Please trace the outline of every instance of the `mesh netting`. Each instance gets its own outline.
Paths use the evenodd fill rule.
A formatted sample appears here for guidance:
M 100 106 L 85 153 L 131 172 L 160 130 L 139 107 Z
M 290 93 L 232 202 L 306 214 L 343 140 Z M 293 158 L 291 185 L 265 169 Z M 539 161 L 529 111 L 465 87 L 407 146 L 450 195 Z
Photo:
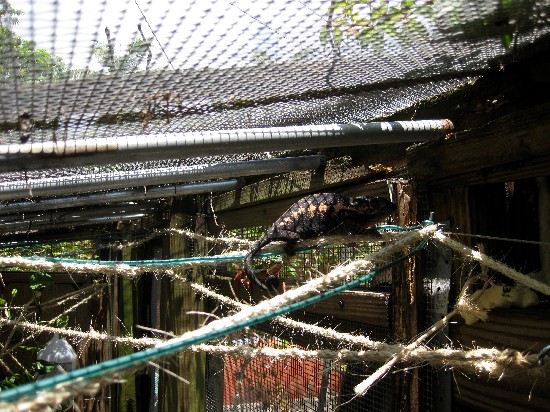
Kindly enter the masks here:
M 348 124 L 383 119 L 455 91 L 507 61 L 524 58 L 545 45 L 549 7 L 545 1 L 526 0 L 510 2 L 438 1 L 425 0 L 392 2 L 267 0 L 253 3 L 222 0 L 181 4 L 171 1 L 40 2 L 3 0 L 0 23 L 0 143 L 4 200 L 63 195 L 98 190 L 148 186 L 156 182 L 120 180 L 107 188 L 99 183 L 120 178 L 115 173 L 205 165 L 302 154 L 308 150 L 273 143 L 267 138 L 261 147 L 248 148 L 244 137 L 238 150 L 224 149 L 225 144 L 201 150 L 199 155 L 187 155 L 185 149 L 156 153 L 155 147 L 168 135 L 173 145 L 194 145 L 202 138 L 181 133 L 258 128 L 265 131 L 249 134 L 254 141 L 259 134 L 265 139 L 274 127 L 315 125 L 333 123 Z M 64 190 L 40 194 L 33 183 L 44 178 L 69 177 L 87 175 L 92 188 L 67 188 L 67 180 L 52 182 Z M 111 151 L 115 145 L 121 153 L 101 160 L 93 155 Z M 131 150 L 139 144 L 142 152 L 138 161 Z M 79 157 L 65 163 L 75 150 Z M 16 196 L 12 189 L 24 187 Z
M 33 142 L 161 133 L 339 122 L 363 122 L 387 116 L 459 87 L 499 63 L 504 56 L 521 54 L 527 45 L 546 34 L 548 5 L 544 1 L 484 2 L 404 1 L 373 3 L 367 1 L 315 2 L 288 1 L 232 2 L 224 0 L 205 2 L 154 2 L 144 0 L 121 2 L 14 2 L 11 9 L 5 1 L 2 21 L 0 138 L 3 143 Z
M 354 163 L 355 152 L 328 154 L 352 134 L 355 140 L 341 147 L 369 144 L 356 140 L 371 137 L 350 129 L 366 130 L 367 122 L 392 119 L 408 121 L 376 128 L 405 135 L 427 130 L 440 132 L 453 127 L 441 120 L 413 122 L 416 107 L 434 102 L 470 85 L 485 74 L 548 49 L 550 4 L 543 0 L 488 1 L 414 0 L 377 1 L 223 0 L 177 2 L 173 0 L 71 1 L 0 0 L 0 227 L 1 267 L 35 271 L 42 275 L 56 271 L 69 272 L 67 284 L 74 284 L 73 274 L 97 274 L 108 293 L 94 289 L 82 304 L 101 293 L 101 317 L 96 325 L 86 316 L 81 324 L 99 329 L 111 322 L 108 332 L 65 328 L 65 334 L 76 342 L 118 342 L 141 349 L 129 355 L 121 350 L 124 369 L 112 348 L 86 363 L 92 367 L 82 387 L 71 382 L 34 401 L 52 405 L 87 392 L 96 380 L 107 386 L 119 381 L 118 373 L 134 374 L 134 366 L 184 349 L 197 342 L 224 343 L 246 352 L 236 354 L 221 346 L 193 348 L 208 354 L 206 410 L 391 410 L 399 407 L 400 383 L 408 372 L 389 374 L 394 362 L 413 368 L 425 364 L 428 354 L 433 362 L 419 373 L 423 378 L 419 407 L 436 411 L 439 392 L 448 393 L 451 383 L 441 369 L 455 367 L 496 376 L 536 365 L 536 356 L 480 349 L 475 361 L 463 361 L 463 351 L 443 352 L 423 347 L 426 334 L 404 347 L 393 341 L 390 313 L 393 274 L 383 273 L 371 281 L 381 263 L 394 268 L 413 256 L 393 256 L 428 236 L 470 256 L 472 251 L 438 233 L 419 227 L 386 243 L 343 245 L 302 253 L 281 272 L 281 278 L 303 295 L 282 294 L 284 300 L 270 299 L 248 307 L 250 293 L 224 312 L 226 316 L 200 327 L 204 312 L 192 311 L 191 334 L 201 335 L 198 341 L 168 341 L 182 331 L 162 332 L 162 323 L 147 304 L 161 306 L 173 315 L 200 294 L 216 301 L 195 283 L 200 266 L 225 270 L 224 284 L 234 283 L 248 242 L 227 242 L 233 267 L 225 264 L 228 254 L 209 256 L 220 244 L 198 235 L 199 223 L 176 214 L 163 199 L 183 195 L 175 185 L 234 178 L 219 197 L 195 197 L 175 205 L 187 213 L 222 214 L 231 207 L 252 210 L 256 204 L 322 188 L 366 181 L 379 173 L 385 195 L 388 178 L 398 178 L 403 163 L 376 161 L 372 168 Z M 424 284 L 426 317 L 420 326 L 448 322 L 449 280 L 438 277 L 431 261 Z M 17 310 L 18 317 L 2 316 L 3 327 L 24 328 L 26 335 L 63 332 L 63 328 L 36 329 L 39 318 L 26 315 L 40 294 L 32 291 L 25 301 L 4 301 L 2 311 Z M 360 298 L 369 297 L 367 314 L 358 323 L 331 315 L 338 310 L 351 312 L 340 292 L 353 287 Z M 316 327 L 341 329 L 371 349 L 342 360 L 357 343 L 341 345 L 332 336 L 303 337 Z M 140 313 L 126 313 L 130 327 L 147 322 L 155 339 L 145 341 L 121 334 L 118 315 L 130 307 Z M 135 279 L 147 272 L 172 276 L 159 292 L 161 279 L 150 280 L 144 296 L 131 295 L 126 276 Z M 294 311 L 306 325 L 280 327 L 264 320 Z M 241 228 L 266 224 L 262 209 L 237 215 Z M 323 299 L 338 296 L 334 308 L 307 314 L 301 309 L 318 303 L 319 293 Z M 483 320 L 485 311 L 467 305 L 463 294 L 451 314 L 469 311 Z M 337 140 L 318 146 L 314 138 L 329 137 L 334 123 L 343 131 Z M 521 283 L 522 275 L 491 260 L 488 265 Z M 182 368 L 170 375 L 162 362 L 148 365 L 164 378 L 190 372 Z M 356 396 L 356 386 L 377 373 L 366 396 Z M 269 161 L 296 158 L 286 166 L 262 163 L 250 171 L 251 161 Z M 433 138 L 436 133 L 399 141 L 402 152 L 408 144 Z M 279 349 L 274 354 L 246 355 L 250 347 Z M 173 228 L 185 227 L 196 243 L 191 246 Z M 222 273 L 206 271 L 211 293 Z M 202 132 L 211 132 L 212 144 L 200 150 Z M 324 357 L 304 353 L 309 349 L 337 351 Z M 260 237 L 263 228 L 252 233 L 238 232 L 239 239 Z M 163 398 L 163 385 L 154 384 L 151 397 Z M 91 231 L 66 234 L 76 226 L 94 225 Z M 523 282 L 546 296 L 549 286 Z M 295 127 L 282 139 L 274 139 L 281 127 Z M 227 129 L 247 129 L 245 134 L 215 134 Z M 230 336 L 234 329 L 251 331 L 245 338 Z M 270 263 L 258 258 L 256 269 L 268 269 Z M 50 240 L 59 233 L 71 247 Z M 182 260 L 160 260 L 166 251 Z M 138 251 L 152 260 L 131 260 Z M 211 185 L 191 194 L 216 192 Z M 284 349 L 295 349 L 300 356 L 288 357 Z M 90 259 L 99 255 L 108 261 L 102 265 Z M 293 146 L 294 141 L 308 138 L 308 144 Z M 398 147 L 391 139 L 376 143 Z M 102 392 L 101 399 L 110 399 L 110 389 Z M 477 260 L 490 260 L 486 255 L 475 254 Z M 183 296 L 173 297 L 174 284 Z

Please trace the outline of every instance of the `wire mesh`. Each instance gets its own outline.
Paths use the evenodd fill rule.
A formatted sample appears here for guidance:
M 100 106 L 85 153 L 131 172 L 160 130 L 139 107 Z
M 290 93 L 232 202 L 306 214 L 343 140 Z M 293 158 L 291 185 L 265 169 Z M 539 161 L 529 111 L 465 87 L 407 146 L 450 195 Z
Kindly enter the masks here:
M 154 155 L 154 147 L 149 147 L 139 162 L 131 156 L 113 156 L 103 165 L 86 155 L 70 163 L 50 162 L 62 150 L 85 148 L 87 155 L 106 149 L 97 139 L 117 138 L 117 144 L 130 148 L 140 142 L 170 134 L 182 141 L 182 133 L 234 129 L 367 122 L 386 117 L 464 87 L 490 69 L 508 60 L 529 56 L 548 35 L 549 6 L 543 1 L 491 2 L 422 0 L 407 2 L 265 0 L 254 2 L 220 0 L 186 2 L 138 0 L 122 2 L 4 0 L 0 7 L 0 145 L 10 153 L 18 153 L 17 163 L 9 155 L 3 165 L 12 165 L 0 175 L 4 186 L 23 184 L 19 197 L 61 196 L 57 192 L 37 194 L 27 182 L 59 177 L 101 176 L 101 183 L 109 181 L 120 172 L 139 174 L 143 171 L 181 168 L 290 155 L 292 147 L 251 149 L 245 144 L 238 152 L 215 155 L 207 151 L 200 156 Z M 301 154 L 305 149 L 296 149 L 291 155 Z
M 87 2 L 17 0 L 3 2 L 2 14 L 0 92 L 2 103 L 0 113 L 0 141 L 6 143 L 43 142 L 192 131 L 310 124 L 363 122 L 386 116 L 460 87 L 508 55 L 520 56 L 527 45 L 547 34 L 548 5 L 544 1 L 490 2 L 421 0 L 416 2 L 342 2 L 286 0 L 265 0 L 253 3 L 221 0 L 180 4 L 172 1 Z
M 377 365 L 354 362 L 324 361 L 320 359 L 275 359 L 261 356 L 253 359 L 226 356 L 210 361 L 215 364 L 208 379 L 216 380 L 218 385 L 207 383 L 211 411 L 327 411 L 342 410 L 347 411 L 392 410 L 394 400 L 392 398 L 393 378 L 385 379 L 373 387 L 367 396 L 356 397 L 352 388 L 376 370 Z M 328 272 L 341 263 L 357 259 L 379 248 L 378 244 L 360 243 L 348 246 L 338 245 L 302 252 L 293 257 L 290 265 L 286 265 L 279 274 L 289 287 Z M 296 330 L 271 322 L 261 324 L 253 330 L 232 337 L 228 344 L 245 344 L 257 347 L 268 346 L 277 348 L 338 349 L 349 348 L 344 343 L 321 336 L 308 335 L 301 330 Z M 292 318 L 299 321 L 344 332 L 366 335 L 375 340 L 387 340 L 391 336 L 388 327 L 370 325 L 332 316 L 320 315 L 306 311 L 292 312 Z M 254 240 L 265 232 L 265 227 L 240 228 L 230 232 L 231 236 Z M 391 281 L 391 275 L 385 275 L 372 284 L 360 285 L 359 290 L 387 291 Z M 274 258 L 257 259 L 257 267 L 267 269 L 276 263 Z M 224 273 L 229 276 L 236 271 L 230 269 Z
M 17 171 L 0 174 L 2 184 L 22 182 L 22 197 L 36 197 L 28 188 L 29 179 L 98 175 L 104 183 L 120 172 L 139 175 L 148 170 L 172 169 L 302 154 L 308 150 L 266 147 L 261 153 L 247 153 L 246 141 L 240 153 L 158 160 L 149 152 L 140 160 L 113 156 L 110 164 L 63 167 L 28 172 L 32 161 L 57 157 L 57 143 L 77 143 L 91 154 L 99 151 L 98 139 L 115 137 L 127 147 L 165 133 L 177 138 L 183 133 L 249 128 L 269 128 L 336 123 L 359 123 L 383 119 L 466 86 L 491 69 L 506 62 L 527 57 L 548 41 L 550 6 L 543 0 L 499 1 L 339 1 L 263 0 L 254 2 L 219 0 L 186 2 L 142 0 L 127 1 L 7 0 L 0 1 L 0 146 L 23 157 Z M 351 363 L 344 365 L 294 360 L 276 363 L 262 358 L 255 364 L 231 358 L 210 359 L 208 407 L 230 410 L 335 410 L 390 410 L 395 403 L 391 398 L 393 376 L 384 380 L 366 397 L 352 401 L 351 389 L 373 366 Z M 341 262 L 357 259 L 371 250 L 372 244 L 332 247 L 299 255 L 282 273 L 287 282 L 299 282 L 328 271 Z M 2 231 L 21 226 L 23 231 L 75 226 L 83 216 L 72 211 L 19 222 L 19 217 L 6 217 Z M 291 343 L 303 347 L 338 347 L 337 343 L 316 339 L 309 342 L 271 325 L 258 329 L 250 342 L 281 346 Z M 374 338 L 388 338 L 388 328 L 354 325 L 336 318 L 301 314 L 306 320 L 370 334 Z M 273 181 L 243 189 L 241 196 L 251 202 L 274 195 Z M 312 173 L 298 172 L 280 188 L 308 189 Z M 101 224 L 109 213 L 116 226 L 122 219 L 116 208 L 85 212 L 87 217 Z M 424 285 L 431 305 L 425 311 L 436 316 L 437 278 Z M 389 292 L 392 278 L 381 277 L 363 287 L 368 291 Z M 435 411 L 434 384 L 427 382 L 424 405 Z M 132 210 L 139 216 L 162 213 L 164 209 L 157 204 Z M 326 184 L 342 182 L 339 173 L 325 176 Z M 60 255 L 66 252 L 52 248 L 48 253 Z M 359 169 L 355 176 L 365 176 Z
M 227 356 L 209 355 L 209 373 L 207 377 L 207 397 L 209 401 L 208 412 L 221 411 L 326 411 L 342 410 L 351 411 L 392 410 L 392 401 L 393 380 L 389 378 L 374 386 L 366 397 L 356 398 L 352 388 L 376 369 L 376 365 L 353 362 L 342 362 L 308 358 L 276 359 L 260 356 L 252 359 Z M 320 337 L 309 338 L 271 323 L 261 325 L 260 329 L 252 330 L 238 336 L 228 344 L 246 344 L 258 347 L 267 346 L 277 348 L 338 348 L 342 346 L 340 342 L 328 341 Z M 292 317 L 302 321 L 335 328 L 342 331 L 353 330 L 357 333 L 367 334 L 372 337 L 387 336 L 388 330 L 329 317 L 321 317 L 308 313 L 302 313 Z

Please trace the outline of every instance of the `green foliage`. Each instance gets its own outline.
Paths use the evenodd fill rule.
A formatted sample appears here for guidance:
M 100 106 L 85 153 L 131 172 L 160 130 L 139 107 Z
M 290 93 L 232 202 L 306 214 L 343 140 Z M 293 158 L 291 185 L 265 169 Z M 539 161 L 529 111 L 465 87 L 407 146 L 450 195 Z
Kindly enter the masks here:
M 499 0 L 479 9 L 483 13 L 474 13 L 471 6 L 475 3 L 471 0 L 460 0 L 451 3 L 433 0 L 406 0 L 396 1 L 382 0 L 374 2 L 370 0 L 332 0 L 327 11 L 327 23 L 320 33 L 321 45 L 339 50 L 344 40 L 349 40 L 363 47 L 371 46 L 380 51 L 389 38 L 405 44 L 418 36 L 430 35 L 428 27 L 437 27 L 451 39 L 462 41 L 472 41 L 498 38 L 506 49 L 510 49 L 516 34 L 547 26 L 545 15 L 550 15 L 550 5 L 536 0 Z
M 0 296 L 0 308 L 3 308 L 2 315 L 5 317 L 9 319 L 13 318 L 12 310 L 11 312 L 10 306 L 12 306 L 13 301 L 16 296 L 18 291 L 14 287 L 11 291 L 9 303 L 3 296 Z
M 44 289 L 45 287 L 53 284 L 54 280 L 51 274 L 44 272 L 36 272 L 31 274 L 30 281 L 30 288 L 34 291 L 38 291 Z
M 25 339 L 24 338 L 20 328 L 14 328 L 9 334 L 4 346 L 4 350 L 8 351 L 19 360 L 9 367 L 11 367 L 10 373 L 5 367 L 0 372 L 0 390 L 16 387 L 16 386 L 33 381 L 40 375 L 44 375 L 50 372 L 55 366 L 42 360 L 31 362 L 29 367 L 23 366 L 22 358 L 29 358 L 23 354 L 28 353 L 33 359 L 41 348 L 33 340 Z M 13 287 L 8 297 L 0 296 L 0 302 L 1 316 L 8 319 L 15 319 L 20 317 L 20 309 L 12 309 L 14 300 L 18 293 L 17 289 Z M 9 356 L 8 358 L 4 363 L 8 364 Z M 29 344 L 22 344 L 27 341 Z
M 138 70 L 139 65 L 142 64 L 150 49 L 151 45 L 150 41 L 141 39 L 137 39 L 129 44 L 125 52 L 121 55 L 116 55 L 109 45 L 110 44 L 97 43 L 94 49 L 93 54 L 94 56 L 104 68 L 108 70 L 109 73 L 128 74 L 132 73 Z
M 0 0 L 0 20 L 5 22 L 11 25 L 16 25 L 18 22 L 18 16 L 24 13 L 20 10 L 14 9 L 8 1 L 4 0 Z
M 67 72 L 67 68 L 61 59 L 53 56 L 43 49 L 37 49 L 35 44 L 31 41 L 23 39 L 15 34 L 12 30 L 0 25 L 0 57 L 0 78 L 5 80 L 15 78 L 21 81 L 42 81 L 58 77 L 63 73 Z
M 1 0 L 0 6 L 0 80 L 16 79 L 23 82 L 43 81 L 59 77 L 61 74 L 68 73 L 67 68 L 60 57 L 53 56 L 44 49 L 36 48 L 36 44 L 32 41 L 26 40 L 16 35 L 16 33 L 3 24 L 7 22 L 10 26 L 18 23 L 18 16 L 23 15 L 22 11 L 14 9 L 7 0 Z
M 93 241 L 89 240 L 77 240 L 79 241 L 74 241 L 50 243 L 28 243 L 22 242 L 19 244 L 9 244 L 3 247 L 0 247 L 0 256 L 40 256 L 63 257 L 70 257 L 80 259 L 89 259 L 93 258 Z
M 517 34 L 527 32 L 536 28 L 546 27 L 547 23 L 544 16 L 548 16 L 550 12 L 550 4 L 546 4 L 537 0 L 500 0 L 494 3 L 494 7 L 489 7 L 482 13 L 466 19 L 462 11 L 467 3 L 463 0 L 456 2 L 452 8 L 447 8 L 436 11 L 438 16 L 448 21 L 450 29 L 446 30 L 453 39 L 474 41 L 488 37 L 499 38 L 505 49 L 510 49 Z
M 329 45 L 339 50 L 344 39 L 348 39 L 364 47 L 371 45 L 375 45 L 377 49 L 383 46 L 386 38 L 403 39 L 413 30 L 422 34 L 427 34 L 427 30 L 421 22 L 423 18 L 430 16 L 433 12 L 433 1 L 428 0 L 422 1 L 409 0 L 395 1 L 382 0 L 374 3 L 370 0 L 338 0 L 330 3 L 327 13 L 327 25 L 320 31 L 320 40 L 323 46 Z
M 0 379 L 0 390 L 3 390 L 11 388 L 36 380 L 36 377 L 40 375 L 44 375 L 52 371 L 56 366 L 46 361 L 37 361 L 32 363 L 31 367 L 28 369 L 19 370 L 9 376 Z M 31 349 L 37 349 L 35 346 Z

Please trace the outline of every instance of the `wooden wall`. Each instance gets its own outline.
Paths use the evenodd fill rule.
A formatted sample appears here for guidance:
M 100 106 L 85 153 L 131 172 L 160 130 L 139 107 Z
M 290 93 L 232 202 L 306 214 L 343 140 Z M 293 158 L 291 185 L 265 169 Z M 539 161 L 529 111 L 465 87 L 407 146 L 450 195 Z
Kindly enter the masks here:
M 539 246 L 532 244 L 467 236 L 479 235 L 509 239 L 521 239 L 539 242 L 538 195 L 535 178 L 550 175 L 550 107 L 547 103 L 535 103 L 529 107 L 524 107 L 505 114 L 478 128 L 457 133 L 444 140 L 428 144 L 411 151 L 409 161 L 411 175 L 416 184 L 417 196 L 427 204 L 421 207 L 435 211 L 435 221 L 447 222 L 449 231 L 465 235 L 457 235 L 458 239 L 469 246 L 482 247 L 490 255 L 526 274 L 540 269 Z M 541 295 L 541 304 L 527 309 L 498 309 L 492 311 L 487 322 L 479 322 L 469 326 L 460 320 L 451 326 L 450 336 L 457 347 L 471 348 L 482 347 L 512 348 L 527 352 L 536 352 L 550 342 L 549 298 Z M 458 374 L 454 375 L 453 404 L 456 410 L 497 411 L 548 410 L 550 395 L 543 389 L 549 382 L 533 381 L 526 373 L 500 380 Z M 451 302 L 455 301 L 457 295 L 467 276 L 479 271 L 479 267 L 454 256 Z M 491 273 L 497 281 L 510 282 L 501 276 Z

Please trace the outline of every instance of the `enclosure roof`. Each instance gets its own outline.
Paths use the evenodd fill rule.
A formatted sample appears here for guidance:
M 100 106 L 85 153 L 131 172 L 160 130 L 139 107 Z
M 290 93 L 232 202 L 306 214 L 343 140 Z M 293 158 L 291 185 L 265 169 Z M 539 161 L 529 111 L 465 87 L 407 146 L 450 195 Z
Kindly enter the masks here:
M 420 104 L 452 93 L 512 61 L 522 60 L 548 46 L 550 6 L 546 1 L 393 1 L 389 2 L 270 0 L 252 2 L 215 0 L 183 2 L 141 0 L 135 2 L 62 0 L 50 3 L 12 0 L 12 6 L 23 14 L 5 13 L 0 23 L 0 152 L 16 153 L 20 157 L 4 157 L 0 179 L 4 185 L 22 180 L 204 165 L 287 156 L 316 145 L 238 145 L 231 135 L 225 150 L 167 153 L 160 157 L 153 148 L 161 135 L 182 141 L 192 135 L 223 130 L 357 124 L 382 120 Z M 92 156 L 103 149 L 98 141 L 113 139 L 131 149 L 149 140 L 152 144 L 138 157 L 128 157 L 128 151 L 105 160 Z M 67 155 L 63 148 L 85 145 L 88 155 L 71 162 L 45 161 Z M 206 180 L 197 175 L 196 182 Z

